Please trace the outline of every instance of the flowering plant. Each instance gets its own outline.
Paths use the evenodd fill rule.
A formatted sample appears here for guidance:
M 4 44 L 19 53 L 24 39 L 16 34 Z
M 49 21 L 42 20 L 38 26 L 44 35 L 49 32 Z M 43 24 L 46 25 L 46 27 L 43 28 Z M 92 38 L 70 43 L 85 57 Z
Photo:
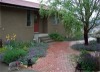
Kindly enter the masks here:
M 12 35 L 7 34 L 6 37 L 7 42 L 9 40 L 15 40 L 16 38 L 16 34 L 13 33 Z

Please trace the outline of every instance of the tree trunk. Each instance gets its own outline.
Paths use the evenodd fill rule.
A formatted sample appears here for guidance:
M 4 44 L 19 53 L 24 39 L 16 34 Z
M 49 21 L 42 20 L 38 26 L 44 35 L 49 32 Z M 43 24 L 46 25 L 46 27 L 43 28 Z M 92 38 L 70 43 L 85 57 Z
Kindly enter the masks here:
M 83 44 L 88 45 L 89 44 L 88 41 L 88 27 L 86 26 L 84 26 L 84 41 L 85 43 Z

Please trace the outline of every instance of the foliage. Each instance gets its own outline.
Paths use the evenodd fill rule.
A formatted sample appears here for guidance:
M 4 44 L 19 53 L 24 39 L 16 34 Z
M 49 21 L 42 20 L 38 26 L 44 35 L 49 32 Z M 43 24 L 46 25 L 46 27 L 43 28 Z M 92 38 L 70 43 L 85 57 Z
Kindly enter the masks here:
M 30 47 L 34 46 L 34 42 L 33 41 L 27 42 L 18 41 L 14 40 L 8 40 L 10 41 L 6 41 L 5 46 L 6 48 L 11 49 L 23 49 L 27 51 L 29 47 Z
M 42 57 L 46 56 L 46 52 L 48 48 L 48 45 L 44 43 L 36 43 L 34 47 L 31 47 L 27 56 L 28 57 Z
M 100 30 L 94 34 L 93 37 L 98 38 L 100 38 Z
M 98 66 L 96 62 L 97 62 L 97 59 L 91 55 L 90 56 L 90 52 L 89 54 L 88 52 L 83 50 L 83 52 L 82 50 L 79 56 L 78 63 L 82 64 L 81 65 L 81 68 L 90 72 L 94 70 L 98 69 Z
M 63 41 L 64 39 L 64 37 L 57 33 L 52 33 L 48 35 L 50 36 L 49 37 L 54 40 L 57 41 Z
M 81 22 L 79 22 L 74 16 L 73 17 L 71 13 L 66 14 L 64 13 L 65 14 L 62 19 L 62 20 L 66 34 L 67 39 L 68 38 L 77 36 L 78 33 L 81 33 L 82 35 L 82 26 Z
M 31 60 L 35 63 L 39 57 L 43 57 L 46 56 L 46 52 L 48 47 L 48 44 L 44 43 L 36 43 L 32 41 L 28 42 L 24 42 L 13 40 L 8 41 L 10 42 L 5 43 L 4 48 L 8 50 L 2 52 L 2 54 L 0 54 L 0 61 L 2 61 L 8 64 L 9 63 L 13 61 L 18 60 L 22 62 L 24 63 L 22 64 L 27 64 L 27 59 L 30 59 L 28 58 L 33 59 Z
M 99 71 L 99 64 L 98 64 L 99 61 L 98 58 L 92 55 L 87 51 L 86 50 L 82 50 L 79 55 L 76 55 L 74 54 L 74 55 L 72 55 L 70 57 L 71 58 L 71 62 L 73 62 L 73 65 L 75 65 L 76 66 L 76 68 L 79 68 L 82 69 L 83 72 L 87 71 L 86 72 L 94 72 L 94 71 Z M 75 64 L 80 64 L 80 66 Z M 77 67 L 78 66 L 78 67 Z
M 81 33 L 80 35 L 76 35 L 72 37 L 66 37 L 67 42 L 68 41 L 71 41 L 82 40 L 84 39 Z
M 22 57 L 20 56 L 25 56 L 26 55 L 26 51 L 25 51 L 22 49 L 14 49 L 6 51 L 4 57 L 3 62 L 7 63 L 7 64 L 14 61 L 18 60 L 18 58 Z
M 81 51 L 81 50 L 94 51 L 100 51 L 100 44 L 96 44 L 98 43 L 96 41 L 92 41 L 88 43 L 90 44 L 87 46 L 86 47 L 83 43 L 79 43 L 72 45 L 72 47 L 70 48 L 77 50 Z
M 8 49 L 4 47 L 2 48 L 0 48 L 0 53 L 2 53 L 6 51 Z
M 79 31 L 84 30 L 84 37 L 85 45 L 88 45 L 88 32 L 94 27 L 98 25 L 99 24 L 95 21 L 99 20 L 100 16 L 100 0 L 47 0 L 46 4 L 48 8 L 46 9 L 48 10 L 43 10 L 45 9 L 43 5 L 43 2 L 44 0 L 41 1 L 41 6 L 42 6 L 40 10 L 40 14 L 43 16 L 44 15 L 48 16 L 47 15 L 49 16 L 52 15 L 52 14 L 61 19 L 64 25 L 65 31 L 66 31 L 66 35 L 70 36 L 69 37 L 74 35 L 72 34 L 74 34 Z M 92 15 L 96 14 L 95 15 L 95 16 Z M 83 29 L 82 27 L 83 25 Z
M 39 57 L 43 57 L 46 56 L 47 48 L 48 48 L 48 44 L 44 43 L 35 43 L 33 47 L 29 48 L 27 55 L 23 57 L 19 58 L 19 60 L 25 64 L 27 64 L 27 59 L 33 59 L 31 60 L 35 63 Z

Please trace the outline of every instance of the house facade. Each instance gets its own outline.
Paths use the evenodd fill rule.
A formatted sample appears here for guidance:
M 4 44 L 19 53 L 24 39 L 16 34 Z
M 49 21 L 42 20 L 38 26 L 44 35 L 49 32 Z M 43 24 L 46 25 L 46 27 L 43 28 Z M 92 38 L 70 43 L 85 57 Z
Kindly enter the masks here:
M 3 38 L 1 39 L 6 40 L 6 35 L 10 34 L 8 35 L 16 34 L 16 39 L 19 40 L 25 41 L 32 40 L 35 34 L 46 34 L 54 32 L 58 32 L 62 34 L 64 34 L 64 30 L 63 25 L 60 24 L 55 22 L 55 19 L 51 18 L 41 18 L 40 14 L 39 16 L 39 11 L 40 5 L 36 3 L 24 1 L 22 0 L 0 0 L 0 38 Z

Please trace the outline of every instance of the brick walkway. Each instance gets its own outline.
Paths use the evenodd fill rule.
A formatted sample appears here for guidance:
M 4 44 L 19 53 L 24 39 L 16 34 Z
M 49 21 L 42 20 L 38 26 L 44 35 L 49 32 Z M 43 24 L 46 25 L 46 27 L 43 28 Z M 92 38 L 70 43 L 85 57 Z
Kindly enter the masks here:
M 73 67 L 70 61 L 68 56 L 71 54 L 75 54 L 79 52 L 73 51 L 74 50 L 70 49 L 70 45 L 73 43 L 67 42 L 57 42 L 55 43 L 50 44 L 48 51 L 47 56 L 39 59 L 35 65 L 33 65 L 33 70 L 35 70 L 41 72 L 74 72 L 74 65 Z

